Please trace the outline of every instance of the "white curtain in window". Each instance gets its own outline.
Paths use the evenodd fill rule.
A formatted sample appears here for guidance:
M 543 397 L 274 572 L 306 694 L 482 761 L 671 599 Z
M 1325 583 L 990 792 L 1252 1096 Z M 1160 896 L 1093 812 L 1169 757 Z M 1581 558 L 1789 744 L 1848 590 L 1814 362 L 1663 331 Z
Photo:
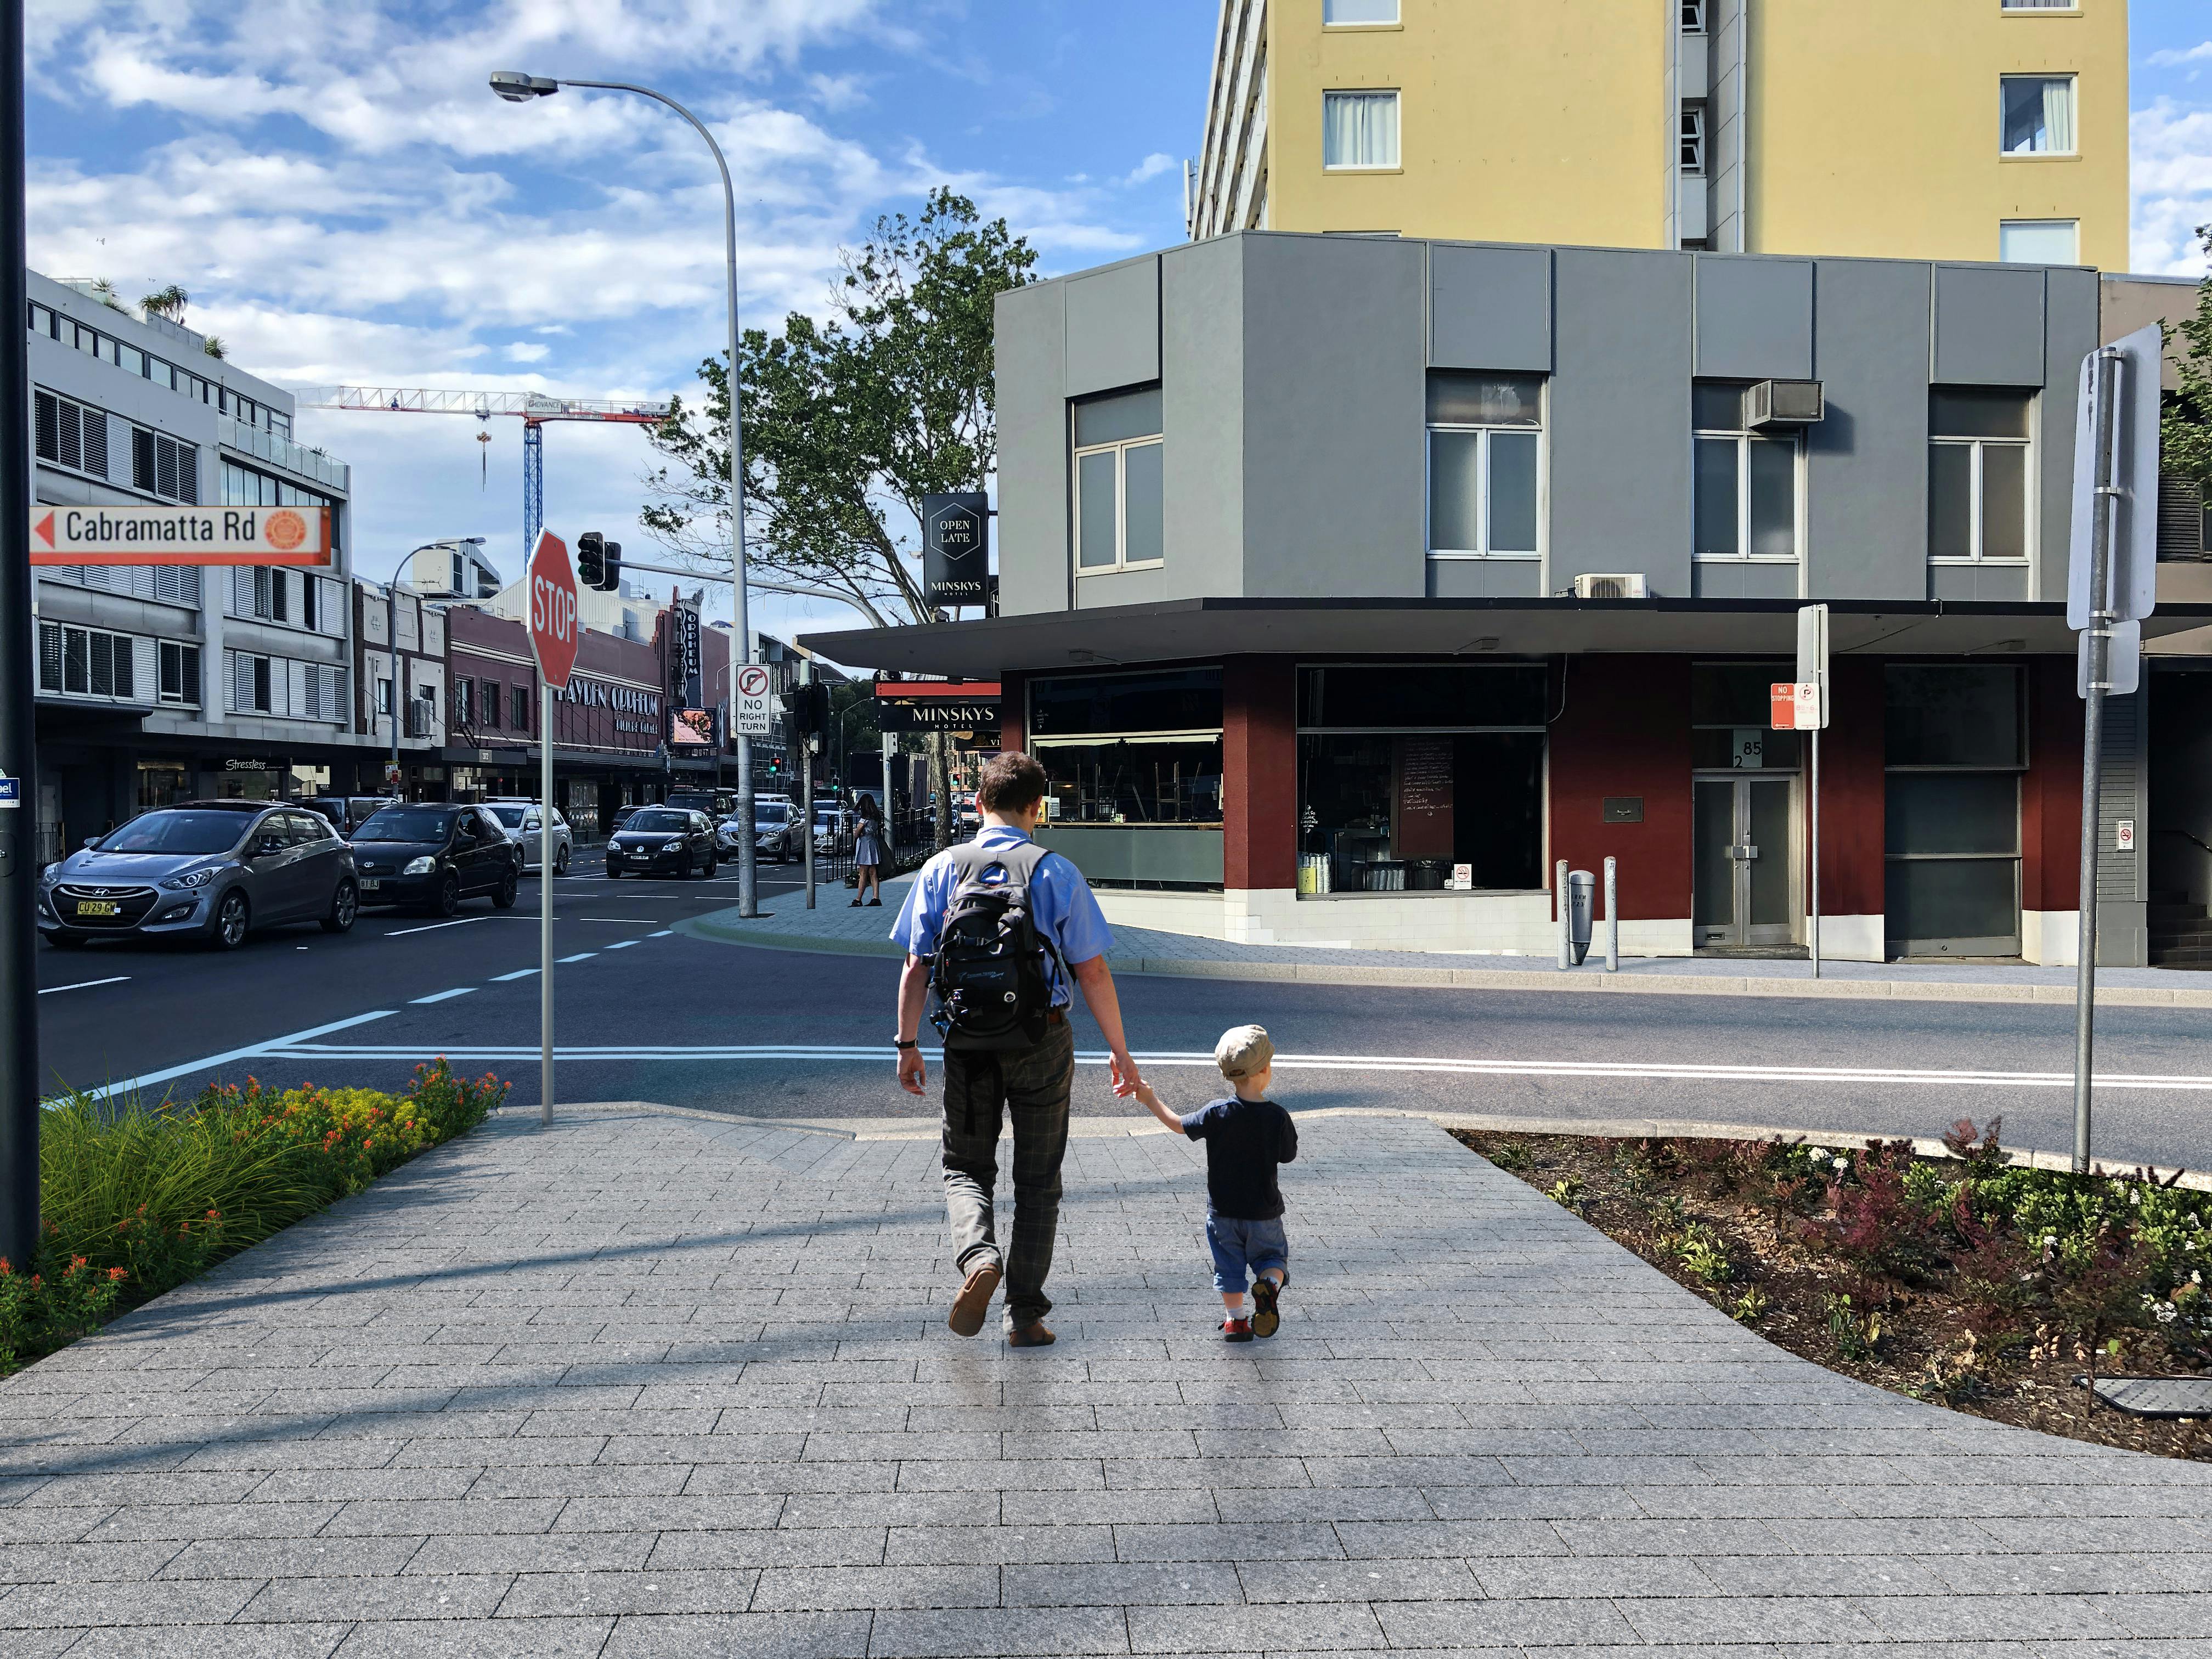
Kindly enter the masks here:
M 2045 148 L 2053 154 L 2074 154 L 2076 149 L 2075 112 L 2075 81 L 2070 77 L 2046 79 L 2043 84 L 2043 109 L 2045 134 Z
M 1387 167 L 1399 165 L 1398 93 L 1388 91 L 1329 93 L 1324 94 L 1324 166 L 1333 167 Z

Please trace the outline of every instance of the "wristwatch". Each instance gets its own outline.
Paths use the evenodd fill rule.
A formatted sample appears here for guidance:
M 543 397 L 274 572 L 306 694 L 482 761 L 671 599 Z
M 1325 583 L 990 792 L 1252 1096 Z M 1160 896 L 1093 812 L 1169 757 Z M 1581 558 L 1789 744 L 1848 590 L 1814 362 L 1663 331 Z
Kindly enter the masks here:
M 910 1040 L 894 1038 L 896 1048 L 902 1050 L 918 1048 L 918 1040 Z

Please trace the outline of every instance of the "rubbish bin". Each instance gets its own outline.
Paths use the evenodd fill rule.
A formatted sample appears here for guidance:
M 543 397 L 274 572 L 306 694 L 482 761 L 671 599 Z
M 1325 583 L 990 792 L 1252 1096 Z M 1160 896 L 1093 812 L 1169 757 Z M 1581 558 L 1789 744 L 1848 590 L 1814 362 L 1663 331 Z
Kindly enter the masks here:
M 1577 967 L 1585 960 L 1593 937 L 1595 877 L 1588 871 L 1572 871 L 1568 878 L 1571 937 L 1572 946 L 1572 960 Z
M 1443 860 L 1433 859 L 1419 859 L 1408 861 L 1407 885 L 1411 890 L 1426 891 L 1442 890 L 1445 886 L 1450 866 Z

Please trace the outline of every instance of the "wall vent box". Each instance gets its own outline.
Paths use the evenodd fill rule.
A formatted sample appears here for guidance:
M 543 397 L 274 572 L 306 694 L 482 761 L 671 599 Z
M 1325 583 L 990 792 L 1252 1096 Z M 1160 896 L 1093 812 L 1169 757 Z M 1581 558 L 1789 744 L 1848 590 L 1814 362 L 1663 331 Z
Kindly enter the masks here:
M 1747 391 L 1745 403 L 1746 428 L 1754 430 L 1770 427 L 1804 425 L 1820 422 L 1824 418 L 1824 391 L 1820 380 L 1771 380 L 1753 383 Z
M 1609 823 L 1639 823 L 1644 822 L 1644 797 L 1607 797 L 1602 799 L 1602 822 Z
M 1573 596 L 1581 599 L 1640 599 L 1647 597 L 1645 577 L 1642 573 L 1580 574 L 1573 579 Z

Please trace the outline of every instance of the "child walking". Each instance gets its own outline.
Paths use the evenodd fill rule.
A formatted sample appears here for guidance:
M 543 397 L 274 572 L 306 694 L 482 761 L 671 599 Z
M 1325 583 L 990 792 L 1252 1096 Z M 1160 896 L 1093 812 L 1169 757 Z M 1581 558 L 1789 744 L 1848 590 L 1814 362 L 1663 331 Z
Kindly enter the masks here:
M 1135 1096 L 1160 1122 L 1206 1145 L 1208 1197 L 1206 1235 L 1225 1315 L 1219 1328 L 1226 1341 L 1236 1343 L 1273 1336 L 1279 1328 L 1279 1296 L 1287 1279 L 1287 1250 L 1277 1167 L 1296 1159 L 1297 1132 L 1288 1111 L 1267 1098 L 1274 1048 L 1266 1030 L 1253 1024 L 1226 1031 L 1216 1045 L 1215 1060 L 1234 1091 L 1185 1116 L 1164 1107 L 1149 1083 L 1138 1082 Z M 1249 1317 L 1244 1308 L 1249 1281 L 1253 1307 Z

